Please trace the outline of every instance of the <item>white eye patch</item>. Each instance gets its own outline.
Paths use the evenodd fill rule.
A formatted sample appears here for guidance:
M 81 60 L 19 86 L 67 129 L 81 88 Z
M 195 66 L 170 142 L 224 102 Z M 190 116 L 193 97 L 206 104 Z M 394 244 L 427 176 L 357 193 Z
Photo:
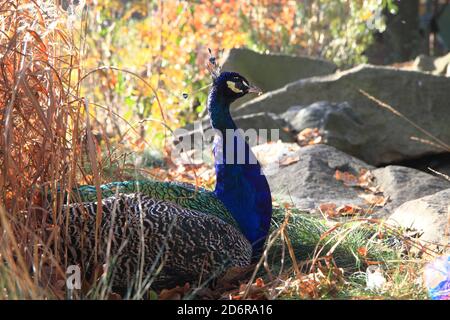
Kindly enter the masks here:
M 236 87 L 236 83 L 232 81 L 228 81 L 226 82 L 229 89 L 236 93 L 242 93 L 244 92 L 240 89 Z

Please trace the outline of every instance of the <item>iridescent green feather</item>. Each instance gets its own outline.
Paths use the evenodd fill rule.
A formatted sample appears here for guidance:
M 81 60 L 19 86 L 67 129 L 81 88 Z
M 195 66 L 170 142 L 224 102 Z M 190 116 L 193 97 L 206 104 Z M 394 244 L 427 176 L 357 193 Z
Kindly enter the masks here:
M 233 226 L 238 227 L 237 223 L 232 216 L 227 210 L 223 204 L 212 192 L 202 188 L 196 188 L 192 185 L 174 182 L 163 182 L 151 180 L 138 180 L 134 181 L 114 182 L 106 184 L 100 186 L 102 193 L 102 198 L 106 198 L 119 193 L 124 193 L 126 194 L 139 192 L 156 199 L 165 200 L 176 204 L 184 208 L 198 211 L 216 216 Z M 97 201 L 97 194 L 96 187 L 91 185 L 86 185 L 74 189 L 73 195 L 78 198 L 83 202 Z

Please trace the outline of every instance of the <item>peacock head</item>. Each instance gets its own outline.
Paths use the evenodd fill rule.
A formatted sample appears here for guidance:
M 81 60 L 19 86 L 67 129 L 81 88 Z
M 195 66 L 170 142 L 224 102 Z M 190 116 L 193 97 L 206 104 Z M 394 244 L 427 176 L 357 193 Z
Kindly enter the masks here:
M 227 102 L 231 103 L 237 99 L 242 97 L 249 93 L 256 93 L 260 94 L 262 93 L 261 89 L 260 89 L 255 86 L 250 85 L 249 81 L 244 77 L 238 73 L 234 72 L 221 72 L 218 76 L 214 78 L 213 86 L 217 94 L 223 97 Z

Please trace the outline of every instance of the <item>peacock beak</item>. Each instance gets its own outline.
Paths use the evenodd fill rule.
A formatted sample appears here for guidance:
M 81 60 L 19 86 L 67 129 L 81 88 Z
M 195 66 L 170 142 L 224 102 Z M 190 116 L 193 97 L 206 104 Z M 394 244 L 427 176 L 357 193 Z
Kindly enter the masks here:
M 249 93 L 258 93 L 256 94 L 260 95 L 264 92 L 261 89 L 255 86 L 250 86 L 248 90 Z

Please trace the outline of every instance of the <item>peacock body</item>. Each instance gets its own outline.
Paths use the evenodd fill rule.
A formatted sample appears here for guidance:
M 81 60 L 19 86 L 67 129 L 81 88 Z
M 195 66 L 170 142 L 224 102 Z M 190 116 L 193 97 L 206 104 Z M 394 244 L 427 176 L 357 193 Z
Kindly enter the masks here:
M 228 136 L 227 131 L 236 132 L 237 128 L 231 117 L 229 107 L 233 101 L 254 90 L 245 78 L 236 73 L 224 72 L 216 75 L 208 99 L 208 110 L 213 128 L 220 132 L 214 143 L 215 169 L 217 178 L 215 190 L 211 191 L 181 183 L 160 182 L 151 180 L 116 182 L 100 186 L 102 202 L 97 203 L 97 189 L 93 186 L 80 186 L 73 194 L 80 202 L 69 205 L 63 212 L 69 212 L 61 220 L 51 222 L 61 226 L 61 234 L 68 249 L 66 255 L 68 263 L 81 265 L 86 274 L 90 274 L 98 263 L 107 262 L 113 286 L 127 288 L 138 278 L 149 280 L 155 275 L 154 287 L 179 284 L 207 282 L 231 266 L 244 267 L 259 258 L 269 230 L 272 210 L 270 189 L 259 164 L 244 138 L 238 134 Z M 239 146 L 244 146 L 244 161 L 239 161 Z M 101 216 L 98 230 L 96 229 L 99 211 Z
M 245 266 L 250 263 L 252 248 L 249 242 L 237 228 L 213 214 L 184 208 L 170 201 L 156 199 L 140 193 L 121 194 L 102 199 L 101 203 L 102 219 L 99 236 L 100 246 L 96 249 L 96 218 L 99 202 L 87 202 L 70 205 L 69 219 L 58 223 L 63 226 L 67 224 L 69 237 L 64 238 L 63 247 L 69 248 L 69 264 L 78 264 L 90 275 L 99 262 L 109 261 L 110 265 L 109 275 L 115 287 L 126 288 L 138 281 L 141 276 L 146 283 L 152 281 L 152 287 L 169 287 L 190 282 L 202 283 L 210 281 L 214 276 L 219 274 L 228 266 Z

